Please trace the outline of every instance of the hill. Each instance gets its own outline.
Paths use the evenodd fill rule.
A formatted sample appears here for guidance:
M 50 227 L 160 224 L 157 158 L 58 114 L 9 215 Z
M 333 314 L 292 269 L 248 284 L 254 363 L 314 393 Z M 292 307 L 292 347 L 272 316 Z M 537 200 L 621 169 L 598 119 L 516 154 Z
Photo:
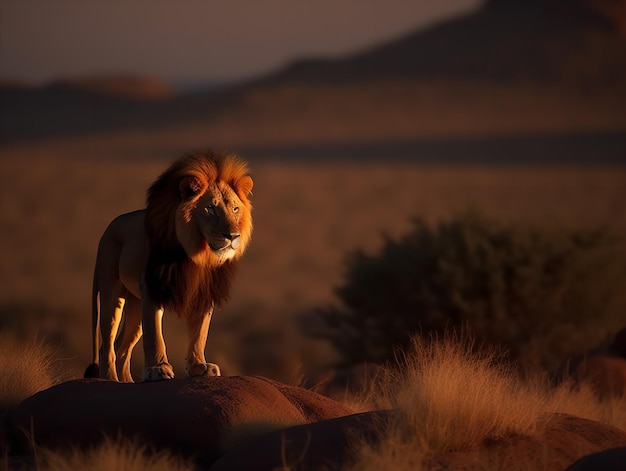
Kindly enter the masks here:
M 589 85 L 616 84 L 626 79 L 626 1 L 620 0 L 611 2 L 588 0 L 490 0 L 477 12 L 451 20 L 346 58 L 334 60 L 306 60 L 296 62 L 271 79 L 283 82 L 298 80 L 310 82 L 365 81 L 376 79 L 400 78 L 484 80 L 495 82 L 530 80 L 542 82 L 584 82 Z
M 448 139 L 523 136 L 617 134 L 620 145 L 626 138 L 626 71 L 626 2 L 622 0 L 490 0 L 475 12 L 346 57 L 299 60 L 274 73 L 233 86 L 190 93 L 176 93 L 161 83 L 116 79 L 64 82 L 37 89 L 14 85 L 0 87 L 0 143 L 79 134 L 184 129 L 189 143 L 209 136 L 213 145 L 287 153 L 296 148 L 305 153 L 313 146 L 347 146 Z M 191 131 L 197 138 L 188 139 Z
M 104 131 L 111 128 L 121 128 L 145 122 L 150 108 L 157 102 L 175 99 L 175 91 L 165 83 L 151 78 L 112 76 L 110 77 L 97 77 L 74 80 L 59 80 L 42 87 L 37 87 L 22 83 L 0 83 L 0 142 L 53 136 L 58 135 Z

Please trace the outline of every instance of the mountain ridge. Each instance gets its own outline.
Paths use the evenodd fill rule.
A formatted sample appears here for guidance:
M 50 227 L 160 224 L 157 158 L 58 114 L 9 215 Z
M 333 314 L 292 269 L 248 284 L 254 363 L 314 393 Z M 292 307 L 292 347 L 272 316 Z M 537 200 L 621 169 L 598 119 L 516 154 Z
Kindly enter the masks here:
M 626 77 L 626 1 L 618 2 L 624 12 L 604 12 L 597 9 L 592 0 L 491 0 L 475 12 L 448 20 L 341 59 L 324 59 L 298 60 L 267 78 L 273 82 L 285 82 L 295 80 L 314 82 L 379 79 L 397 76 L 421 78 L 454 78 L 501 80 L 523 79 L 546 80 L 558 80 L 579 72 L 581 60 L 575 58 L 582 53 L 587 61 L 599 51 L 603 57 L 612 56 L 618 65 L 620 78 Z M 590 66 L 601 66 L 594 75 L 607 77 L 609 67 L 611 74 L 615 72 L 615 63 L 608 66 L 599 60 Z
M 488 132 L 490 122 L 512 121 L 502 129 L 524 131 L 571 132 L 577 129 L 626 129 L 626 113 L 615 104 L 626 99 L 626 0 L 488 0 L 482 8 L 342 58 L 334 59 L 298 60 L 270 74 L 215 90 L 178 93 L 160 81 L 148 78 L 107 77 L 59 82 L 38 89 L 16 84 L 0 87 L 0 143 L 65 135 L 101 133 L 129 129 L 162 129 L 174 126 L 203 125 L 218 143 L 222 134 L 230 135 L 223 142 L 246 138 L 279 141 L 293 139 L 295 123 L 306 131 L 301 139 L 340 139 L 345 128 L 344 139 L 401 137 L 411 139 L 421 133 L 456 135 L 475 120 L 486 121 L 480 133 Z M 532 125 L 536 116 L 550 118 L 544 127 L 518 125 L 521 116 Z M 559 118 L 564 120 L 559 129 L 554 128 Z M 433 113 L 441 115 L 433 121 Z M 568 124 L 573 112 L 573 124 Z

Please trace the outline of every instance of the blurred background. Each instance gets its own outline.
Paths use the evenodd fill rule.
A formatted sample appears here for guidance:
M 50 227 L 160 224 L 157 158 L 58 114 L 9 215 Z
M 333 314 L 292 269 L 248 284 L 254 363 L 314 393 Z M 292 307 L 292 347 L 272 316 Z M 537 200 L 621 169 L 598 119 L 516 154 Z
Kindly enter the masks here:
M 470 208 L 503 222 L 608 229 L 620 238 L 626 235 L 626 0 L 351 0 L 220 2 L 149 0 L 103 2 L 0 0 L 0 336 L 45 340 L 56 348 L 69 373 L 79 378 L 90 359 L 90 302 L 93 266 L 99 237 L 115 215 L 143 207 L 146 187 L 173 161 L 185 152 L 210 148 L 237 153 L 250 162 L 254 181 L 254 239 L 233 287 L 232 300 L 213 317 L 207 358 L 221 364 L 226 374 L 264 374 L 287 382 L 321 374 L 346 361 L 330 336 L 319 335 L 326 318 L 319 312 L 343 308 L 335 290 L 349 277 L 346 261 L 357 250 L 376 255 L 388 238 L 398 238 L 411 230 L 413 217 L 432 225 Z M 178 375 L 184 374 L 185 328 L 174 316 L 166 316 L 166 342 Z M 615 332 L 619 318 L 576 347 L 582 350 Z M 133 356 L 135 372 L 142 366 L 141 343 Z

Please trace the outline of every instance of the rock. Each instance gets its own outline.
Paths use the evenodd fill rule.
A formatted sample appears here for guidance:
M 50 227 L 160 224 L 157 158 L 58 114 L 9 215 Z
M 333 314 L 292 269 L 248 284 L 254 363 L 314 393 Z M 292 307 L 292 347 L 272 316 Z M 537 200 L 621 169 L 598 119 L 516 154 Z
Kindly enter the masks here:
M 195 377 L 152 383 L 127 384 L 97 379 L 70 381 L 43 391 L 26 400 L 7 414 L 6 440 L 11 447 L 9 459 L 29 457 L 32 436 L 36 445 L 56 449 L 99 444 L 105 434 L 112 437 L 134 437 L 155 447 L 193 458 L 198 466 L 212 471 L 239 470 L 261 471 L 287 468 L 293 470 L 343 470 L 363 442 L 375 445 L 380 442 L 385 423 L 401 416 L 396 411 L 376 411 L 350 415 L 351 411 L 338 402 L 307 390 L 282 384 L 262 377 Z M 467 470 L 474 469 L 565 469 L 583 456 L 626 445 L 626 432 L 598 422 L 562 414 L 551 414 L 543 419 L 536 432 L 529 436 L 512 435 L 488 438 L 474 449 L 453 451 L 437 455 L 424 465 L 425 469 Z M 611 455 L 600 455 L 599 465 L 610 462 Z M 595 469 L 582 467 L 573 470 Z
M 375 444 L 380 441 L 384 423 L 398 416 L 395 411 L 375 411 L 297 426 L 259 436 L 233 449 L 216 461 L 210 471 L 273 471 L 277 469 L 288 469 L 294 471 L 310 471 L 322 469 L 329 471 L 341 471 L 358 453 L 359 443 Z M 533 436 L 512 436 L 486 439 L 477 449 L 438 454 L 429 462 L 423 463 L 423 469 L 455 471 L 494 469 L 564 469 L 583 455 L 626 444 L 626 432 L 598 422 L 562 414 L 554 414 L 546 418 L 545 428 Z M 394 469 L 394 463 L 390 461 L 385 469 Z
M 626 432 L 613 426 L 582 418 L 563 414 L 553 414 L 541 438 L 535 453 L 537 457 L 546 444 L 550 450 L 550 463 L 556 463 L 558 469 L 563 469 L 581 456 L 619 446 L 626 446 Z
M 351 414 L 350 410 L 338 402 L 304 389 L 285 385 L 262 377 L 233 376 L 229 377 L 196 377 L 149 383 L 119 383 L 98 379 L 85 379 L 66 382 L 43 391 L 25 400 L 7 415 L 7 429 L 13 453 L 30 452 L 31 436 L 37 445 L 52 448 L 93 445 L 101 442 L 104 435 L 136 437 L 151 445 L 195 458 L 203 466 L 210 464 L 225 452 L 248 438 L 270 431 Z
M 626 446 L 626 432 L 606 424 L 564 414 L 552 414 L 546 418 L 545 427 L 533 436 L 512 436 L 486 440 L 482 447 L 474 452 L 452 453 L 444 460 L 440 461 L 441 466 L 435 469 L 455 470 L 502 469 L 565 469 L 582 456 L 615 447 Z
M 322 469 L 327 471 L 343 469 L 352 457 L 353 445 L 360 440 L 371 443 L 378 440 L 381 424 L 394 415 L 395 411 L 372 411 L 293 427 L 268 433 L 246 442 L 224 455 L 211 467 L 209 471 L 272 471 L 282 469 L 305 471 L 316 471 Z
M 624 471 L 626 468 L 626 447 L 619 447 L 585 456 L 577 461 L 566 470 L 568 471 Z

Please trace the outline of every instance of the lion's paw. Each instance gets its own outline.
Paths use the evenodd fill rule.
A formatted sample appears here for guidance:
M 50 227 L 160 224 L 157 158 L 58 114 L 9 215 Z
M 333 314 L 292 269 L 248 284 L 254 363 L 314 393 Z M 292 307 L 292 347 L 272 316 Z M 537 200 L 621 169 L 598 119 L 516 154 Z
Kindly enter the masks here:
M 221 372 L 220 368 L 217 364 L 211 363 L 197 363 L 187 367 L 187 371 L 190 376 L 204 376 L 202 375 L 211 376 L 221 376 Z
M 151 367 L 145 367 L 142 374 L 142 381 L 145 382 L 159 381 L 173 379 L 175 375 L 174 374 L 173 367 L 168 363 L 164 363 Z

